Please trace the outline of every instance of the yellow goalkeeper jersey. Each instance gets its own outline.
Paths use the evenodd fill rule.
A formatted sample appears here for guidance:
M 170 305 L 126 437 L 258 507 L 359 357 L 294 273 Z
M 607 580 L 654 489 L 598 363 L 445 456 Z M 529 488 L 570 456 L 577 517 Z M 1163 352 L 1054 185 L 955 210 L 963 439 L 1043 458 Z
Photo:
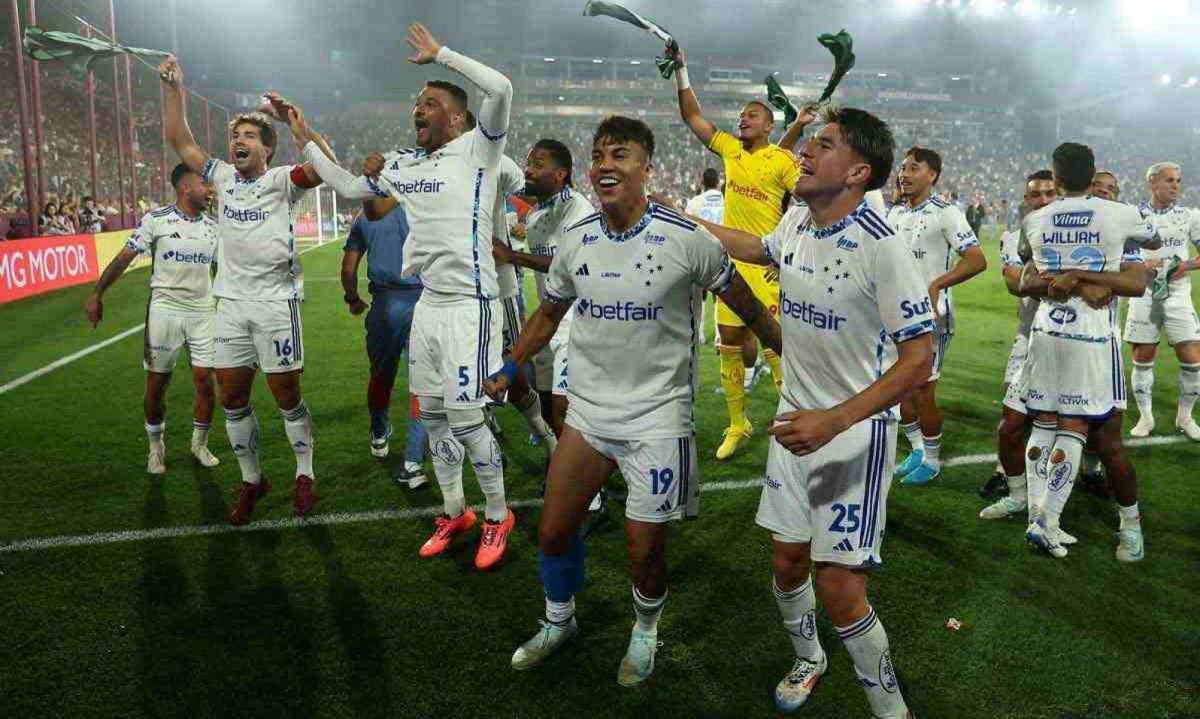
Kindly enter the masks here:
M 717 130 L 708 148 L 722 158 L 725 172 L 725 211 L 723 224 L 762 237 L 771 232 L 782 217 L 782 202 L 785 194 L 791 191 L 800 173 L 799 165 L 792 153 L 772 143 L 752 153 L 744 150 L 741 142 L 729 133 Z

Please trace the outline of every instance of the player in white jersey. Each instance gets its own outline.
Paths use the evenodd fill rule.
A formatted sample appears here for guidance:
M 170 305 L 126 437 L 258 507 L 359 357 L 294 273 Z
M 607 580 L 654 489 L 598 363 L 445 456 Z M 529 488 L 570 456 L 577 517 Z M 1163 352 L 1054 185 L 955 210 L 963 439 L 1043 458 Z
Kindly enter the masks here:
M 723 223 L 724 213 L 724 195 L 720 188 L 720 177 L 718 171 L 714 168 L 706 168 L 702 174 L 702 192 L 688 200 L 685 206 L 685 212 L 689 215 L 698 216 L 709 222 Z M 700 340 L 702 344 L 707 344 L 707 335 L 705 330 L 707 309 L 707 300 L 701 304 L 701 335 Z M 748 387 L 753 385 L 754 372 L 747 375 L 744 385 Z M 715 324 L 716 319 L 714 314 L 714 338 L 717 331 Z M 791 145 L 787 145 L 787 149 L 791 149 Z
M 502 353 L 510 352 L 523 326 L 524 316 L 520 298 L 521 288 L 516 265 L 499 261 L 496 248 L 511 249 L 511 239 L 507 216 L 507 197 L 522 191 L 524 187 L 524 173 L 518 164 L 507 155 L 501 155 L 497 174 L 497 190 L 493 213 L 493 255 L 496 260 L 498 302 L 502 315 Z M 549 456 L 553 453 L 556 443 L 556 436 L 544 418 L 539 396 L 529 384 L 525 374 L 520 373 L 507 398 L 524 418 L 533 438 L 539 443 L 546 444 Z M 469 127 L 474 128 L 473 116 L 469 115 Z
M 865 192 L 883 187 L 893 165 L 894 141 L 887 124 L 866 112 L 851 108 L 830 108 L 823 113 L 824 127 L 801 149 L 801 174 L 792 193 L 808 205 L 792 207 L 765 239 L 727 228 L 713 228 L 732 256 L 746 262 L 775 265 L 780 271 L 784 378 L 756 523 L 771 531 L 774 595 L 795 650 L 794 666 L 774 691 L 777 708 L 786 714 L 800 709 L 829 665 L 818 638 L 815 614 L 817 594 L 847 649 L 875 717 L 911 718 L 897 683 L 886 632 L 866 597 L 867 569 L 879 563 L 896 437 L 895 405 L 927 380 L 932 366 L 934 317 L 923 274 L 909 247 L 865 200 Z
M 1155 423 L 1152 411 L 1152 393 L 1154 381 L 1154 364 L 1161 335 L 1165 333 L 1167 341 L 1174 349 L 1180 363 L 1178 404 L 1174 426 L 1193 441 L 1200 441 L 1200 427 L 1191 414 L 1200 392 L 1200 320 L 1193 305 L 1190 273 L 1200 266 L 1200 258 L 1189 258 L 1189 244 L 1200 250 L 1200 210 L 1184 208 L 1176 204 L 1181 193 L 1182 171 L 1176 162 L 1160 162 L 1151 166 L 1145 173 L 1152 198 L 1140 206 L 1143 215 L 1156 227 L 1163 241 L 1163 248 L 1147 253 L 1148 263 L 1163 275 L 1144 295 L 1130 300 L 1125 329 L 1125 340 L 1133 345 L 1133 365 L 1131 383 L 1140 417 L 1130 434 L 1135 437 L 1146 437 L 1153 431 Z
M 1073 487 L 1089 432 L 1099 434 L 1097 445 L 1102 457 L 1119 443 L 1119 428 L 1126 401 L 1115 302 L 1094 302 L 1073 294 L 1081 281 L 1107 288 L 1119 296 L 1138 296 L 1145 290 L 1146 275 L 1137 246 L 1126 252 L 1127 242 L 1138 244 L 1158 234 L 1135 208 L 1088 195 L 1096 166 L 1091 148 L 1075 143 L 1063 143 L 1053 153 L 1053 175 L 1060 197 L 1053 203 L 1026 216 L 1021 224 L 1022 242 L 1033 262 L 1022 278 L 1022 291 L 1042 282 L 1047 296 L 1040 302 L 1033 322 L 1029 353 L 1021 382 L 1024 402 L 1038 426 L 1056 425 L 1052 443 L 1032 432 L 1027 455 L 1034 467 L 1029 489 L 1032 520 L 1026 532 L 1027 541 L 1060 559 L 1068 553 L 1059 539 L 1059 519 Z M 1137 502 L 1120 508 L 1122 540 L 1117 549 L 1118 560 L 1130 549 L 1141 559 L 1142 545 Z M 1033 272 L 1041 273 L 1034 282 Z
M 978 240 L 961 209 L 940 199 L 932 193 L 942 171 L 942 159 L 938 153 L 928 148 L 913 147 L 906 152 L 899 173 L 900 183 L 907 202 L 893 207 L 887 221 L 909 246 L 922 270 L 933 305 L 936 327 L 933 370 L 929 379 L 916 393 L 900 403 L 901 427 L 911 447 L 910 455 L 896 468 L 896 474 L 904 485 L 924 485 L 939 475 L 943 419 L 936 401 L 936 388 L 950 343 L 955 331 L 956 319 L 951 288 L 984 271 L 987 261 Z M 961 258 L 953 262 L 954 253 Z
M 724 299 L 768 347 L 779 349 L 778 325 L 753 296 L 712 235 L 683 216 L 646 198 L 646 184 L 652 173 L 654 135 L 642 121 L 615 115 L 602 121 L 594 135 L 589 176 L 602 210 L 565 229 L 547 277 L 545 295 L 489 393 L 502 392 L 519 366 L 548 344 L 564 315 L 573 314 L 568 350 L 571 356 L 569 403 L 566 425 L 551 464 L 539 532 L 542 581 L 546 596 L 546 620 L 541 631 L 515 651 L 511 665 L 518 670 L 533 668 L 579 631 L 574 616 L 574 594 L 583 586 L 584 548 L 579 529 L 590 501 L 613 471 L 619 468 L 627 481 L 626 532 L 631 568 L 636 622 L 617 676 L 620 685 L 642 684 L 652 674 L 658 643 L 657 625 L 667 598 L 666 545 L 670 520 L 694 514 L 699 490 L 692 410 L 696 369 L 697 288 L 708 288 Z
M 217 247 L 216 222 L 203 214 L 212 194 L 212 187 L 183 163 L 175 167 L 170 178 L 177 197 L 175 203 L 146 214 L 123 248 L 103 272 L 84 307 L 93 328 L 102 320 L 104 292 L 119 279 L 138 254 L 151 256 L 150 286 L 151 291 L 144 334 L 143 366 L 147 373 L 144 402 L 145 426 L 149 441 L 147 473 L 165 474 L 165 414 L 164 395 L 181 348 L 186 343 L 195 391 L 191 453 L 205 467 L 215 467 L 220 461 L 208 450 L 207 439 L 213 416 L 215 397 L 212 368 L 214 347 L 214 305 L 211 289 L 211 274 Z
M 409 61 L 423 65 L 435 62 L 466 77 L 484 94 L 474 129 L 470 129 L 467 92 L 446 81 L 428 81 L 417 98 L 412 113 L 418 149 L 386 153 L 384 167 L 378 177 L 354 176 L 323 155 L 309 142 L 303 151 L 325 181 L 347 199 L 374 199 L 366 208 L 369 217 L 381 216 L 398 203 L 405 209 L 410 229 L 404 252 L 404 275 L 419 274 L 425 289 L 413 315 L 409 371 L 410 393 L 418 396 L 422 421 L 428 430 L 436 477 L 443 494 L 444 514 L 435 519 L 435 531 L 418 553 L 425 558 L 443 553 L 456 536 L 474 527 L 476 514 L 466 506 L 462 483 L 462 458 L 468 454 L 486 499 L 484 528 L 475 563 L 480 570 L 490 568 L 502 559 L 514 518 L 506 503 L 500 448 L 485 421 L 484 380 L 501 367 L 502 314 L 498 301 L 499 289 L 492 247 L 496 203 L 498 170 L 505 146 L 513 88 L 506 76 L 439 43 L 421 23 L 410 25 L 407 41 L 416 51 Z M 304 122 L 292 124 L 297 143 L 305 143 L 311 131 Z
M 218 217 L 218 268 L 212 291 L 217 302 L 214 364 L 228 434 L 243 476 L 238 499 L 227 517 L 235 526 L 248 522 L 258 500 L 271 489 L 263 479 L 258 458 L 259 426 L 250 401 L 254 379 L 259 367 L 265 372 L 267 384 L 283 417 L 286 433 L 297 463 L 291 501 L 296 516 L 306 516 L 316 501 L 314 489 L 312 418 L 299 388 L 304 357 L 300 305 L 300 267 L 292 224 L 302 195 L 321 181 L 309 165 L 269 167 L 276 145 L 276 133 L 270 117 L 260 113 L 237 115 L 229 124 L 229 163 L 211 157 L 196 144 L 184 113 L 183 72 L 174 56 L 162 62 L 158 71 L 166 88 L 165 133 L 168 141 L 185 164 L 215 186 Z M 268 109 L 277 120 L 283 112 L 300 112 L 275 93 L 268 94 Z M 332 154 L 324 140 L 320 141 L 323 151 Z
M 558 251 L 562 235 L 567 228 L 596 212 L 584 196 L 574 191 L 571 181 L 573 159 L 569 149 L 560 141 L 544 138 L 535 143 L 527 154 L 523 194 L 536 200 L 537 204 L 525 215 L 526 252 L 514 252 L 509 248 L 497 246 L 497 260 L 532 269 L 539 299 L 545 297 L 549 269 Z M 551 425 L 556 435 L 561 436 L 567 411 L 569 384 L 567 349 L 571 320 L 571 313 L 564 316 L 551 340 L 533 359 L 536 389 L 550 400 Z

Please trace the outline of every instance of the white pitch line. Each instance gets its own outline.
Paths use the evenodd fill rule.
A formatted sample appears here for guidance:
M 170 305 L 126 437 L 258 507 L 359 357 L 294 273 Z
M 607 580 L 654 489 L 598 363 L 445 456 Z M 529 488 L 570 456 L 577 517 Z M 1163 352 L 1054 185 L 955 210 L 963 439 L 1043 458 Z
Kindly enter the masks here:
M 0 387 L 0 394 L 6 393 L 42 376 L 139 332 L 145 327 L 144 323 L 127 329 L 116 335 L 101 342 L 92 345 L 70 355 L 61 358 L 47 365 L 32 371 L 5 384 Z
M 142 331 L 144 323 L 127 329 L 116 335 L 99 343 L 94 344 L 70 355 L 61 358 L 45 366 L 28 373 L 0 386 L 0 394 L 4 394 L 42 376 L 128 337 Z M 299 254 L 303 255 L 310 251 L 326 246 L 324 245 L 315 245 L 302 250 Z
M 63 535 L 32 538 L 0 543 L 0 554 L 25 552 L 57 548 L 114 544 L 150 540 L 182 538 L 243 532 L 295 529 L 311 526 L 329 526 L 346 524 L 426 518 L 435 516 L 442 511 L 440 504 L 402 510 L 384 510 L 344 513 L 315 514 L 306 519 L 290 518 L 257 521 L 241 527 L 222 524 L 179 526 L 149 529 L 100 532 L 83 535 Z M 717 481 L 701 484 L 701 493 L 728 492 L 761 487 L 764 480 L 759 479 Z M 949 458 L 944 464 L 949 467 L 990 464 L 996 461 L 995 454 L 975 454 Z M 1152 437 L 1130 440 L 1126 445 L 1133 447 L 1174 444 L 1188 441 L 1182 437 Z M 533 498 L 512 501 L 509 506 L 521 508 L 542 506 L 542 499 Z

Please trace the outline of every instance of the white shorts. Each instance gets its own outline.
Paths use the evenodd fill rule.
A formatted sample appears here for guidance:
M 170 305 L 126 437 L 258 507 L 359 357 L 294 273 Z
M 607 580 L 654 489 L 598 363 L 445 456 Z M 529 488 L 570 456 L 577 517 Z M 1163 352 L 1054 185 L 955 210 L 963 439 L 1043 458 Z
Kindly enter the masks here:
M 502 355 L 508 355 L 514 347 L 523 327 L 523 320 L 517 298 L 513 296 L 497 300 L 503 316 L 502 339 Z
M 933 341 L 933 356 L 932 371 L 928 382 L 935 382 L 939 380 L 942 372 L 942 368 L 949 345 L 954 335 L 952 330 L 947 330 L 945 326 L 940 323 L 937 323 L 932 337 Z
M 303 369 L 303 333 L 300 312 L 300 300 L 251 300 L 218 298 L 216 313 L 216 344 L 214 364 L 215 368 L 260 367 L 267 373 L 284 373 Z
M 171 373 L 175 367 L 180 349 L 186 344 L 190 366 L 211 368 L 214 363 L 215 335 L 215 317 L 213 312 L 195 313 L 171 312 L 151 303 L 148 309 L 144 335 L 143 369 L 158 373 Z
M 534 357 L 535 389 L 541 392 L 551 392 L 555 395 L 567 396 L 569 387 L 568 363 L 569 326 L 564 328 L 561 324 L 559 329 L 544 348 Z
M 769 445 L 766 475 L 756 518 L 757 524 L 771 531 L 779 541 L 809 544 L 811 560 L 853 567 L 881 564 L 880 548 L 886 522 L 886 502 L 895 462 L 897 427 L 895 420 L 867 419 L 853 426 L 813 453 L 798 458 L 773 439 Z
M 483 408 L 488 400 L 484 392 L 484 381 L 502 369 L 501 345 L 503 324 L 499 301 L 460 296 L 439 296 L 425 290 L 414 311 L 409 344 L 409 393 L 419 396 L 440 397 L 449 408 Z
M 1014 339 L 1005 370 L 1004 377 L 1004 384 L 1011 385 L 1018 376 L 1028 356 L 1029 338 L 1028 334 L 1019 334 Z
M 1116 336 L 1100 341 L 1063 338 L 1035 331 L 1031 338 L 1028 356 L 1024 370 L 1023 395 L 1028 414 L 1048 412 L 1064 416 L 1099 420 L 1126 408 L 1126 392 L 1121 350 Z
M 1180 343 L 1200 341 L 1200 320 L 1197 316 L 1190 293 L 1190 282 L 1185 280 L 1173 282 L 1166 300 L 1155 301 L 1148 290 L 1142 297 L 1130 298 L 1124 331 L 1125 341 L 1135 344 L 1157 344 L 1164 330 L 1168 343 L 1173 346 Z M 1175 285 L 1186 285 L 1181 288 Z
M 586 442 L 599 453 L 615 462 L 626 482 L 628 490 L 625 514 L 627 519 L 650 523 L 662 523 L 683 517 L 691 519 L 697 517 L 699 492 L 699 479 L 697 475 L 697 455 L 694 436 L 644 440 L 626 440 L 601 438 L 579 430 Z

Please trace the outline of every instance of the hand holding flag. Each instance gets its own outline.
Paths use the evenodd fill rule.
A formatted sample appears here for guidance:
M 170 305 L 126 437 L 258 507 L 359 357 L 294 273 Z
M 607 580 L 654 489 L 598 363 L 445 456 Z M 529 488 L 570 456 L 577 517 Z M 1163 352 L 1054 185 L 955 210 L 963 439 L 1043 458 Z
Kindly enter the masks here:
M 33 59 L 41 62 L 71 59 L 84 60 L 86 72 L 92 72 L 97 61 L 109 59 L 122 54 L 128 54 L 149 67 L 154 67 L 143 58 L 148 57 L 166 57 L 171 54 L 165 51 L 123 46 L 92 37 L 85 37 L 69 32 L 47 30 L 37 26 L 30 26 L 25 29 L 23 40 L 23 47 L 26 54 Z
M 664 79 L 669 79 L 680 64 L 674 55 L 678 50 L 678 44 L 670 33 L 654 22 L 626 8 L 618 3 L 607 0 L 588 0 L 583 11 L 584 16 L 597 16 L 604 15 L 635 26 L 657 37 L 667 45 L 668 51 L 664 57 L 655 57 L 655 63 L 660 73 Z

